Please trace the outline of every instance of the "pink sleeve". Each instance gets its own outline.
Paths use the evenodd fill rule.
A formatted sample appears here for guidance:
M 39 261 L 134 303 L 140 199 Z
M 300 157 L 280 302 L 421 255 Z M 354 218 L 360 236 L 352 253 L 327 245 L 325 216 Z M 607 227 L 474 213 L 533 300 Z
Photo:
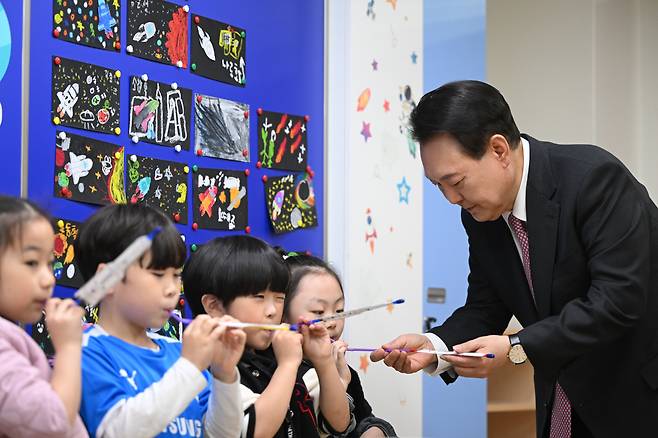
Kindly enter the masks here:
M 53 390 L 43 373 L 5 339 L 0 339 L 0 430 L 4 436 L 41 437 L 45 438 L 81 436 L 79 417 L 73 427 L 69 423 L 65 409 L 59 397 Z

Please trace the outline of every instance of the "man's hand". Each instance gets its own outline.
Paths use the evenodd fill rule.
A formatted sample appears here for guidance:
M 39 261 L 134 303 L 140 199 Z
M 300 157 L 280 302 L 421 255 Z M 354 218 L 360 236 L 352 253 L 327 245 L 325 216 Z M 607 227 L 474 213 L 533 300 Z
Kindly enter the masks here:
M 492 335 L 481 337 L 453 347 L 454 351 L 461 353 L 468 352 L 494 353 L 495 357 L 493 359 L 489 358 L 482 358 L 451 356 L 441 356 L 442 359 L 452 364 L 455 371 L 458 375 L 465 377 L 486 378 L 496 369 L 505 364 L 510 347 L 509 337 Z
M 433 364 L 437 364 L 437 356 L 433 354 L 423 353 L 415 353 L 401 350 L 417 350 L 424 349 L 435 350 L 431 342 L 426 336 L 417 334 L 405 334 L 384 345 L 379 349 L 371 353 L 370 357 L 371 361 L 376 362 L 383 359 L 386 365 L 395 369 L 400 372 L 410 374 L 421 370 Z

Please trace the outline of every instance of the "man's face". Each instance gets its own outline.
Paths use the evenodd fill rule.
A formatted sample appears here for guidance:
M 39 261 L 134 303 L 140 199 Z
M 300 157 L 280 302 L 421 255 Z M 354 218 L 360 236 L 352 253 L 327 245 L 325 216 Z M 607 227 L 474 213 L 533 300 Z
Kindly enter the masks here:
M 439 188 L 449 202 L 460 206 L 468 211 L 475 220 L 480 222 L 497 220 L 504 212 L 512 210 L 516 195 L 515 182 L 515 168 L 512 164 L 512 152 L 505 138 L 500 135 L 495 135 L 490 138 L 484 155 L 479 159 L 475 159 L 462 152 L 459 144 L 451 135 L 443 134 L 434 137 L 422 145 L 420 153 L 426 177 Z

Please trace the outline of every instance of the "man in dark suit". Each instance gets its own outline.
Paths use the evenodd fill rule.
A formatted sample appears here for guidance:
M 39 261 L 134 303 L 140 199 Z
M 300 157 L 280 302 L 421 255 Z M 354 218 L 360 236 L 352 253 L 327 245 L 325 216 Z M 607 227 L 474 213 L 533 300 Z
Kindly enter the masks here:
M 462 81 L 447 84 L 425 95 L 411 115 L 412 134 L 420 143 L 425 176 L 441 190 L 448 201 L 462 207 L 462 221 L 469 239 L 469 269 L 467 302 L 442 324 L 424 335 L 410 334 L 400 336 L 370 356 L 406 374 L 423 370 L 440 375 L 449 383 L 458 376 L 485 377 L 508 360 L 520 364 L 529 359 L 535 370 L 538 437 L 562 438 L 658 436 L 658 210 L 643 187 L 617 158 L 593 145 L 557 145 L 520 135 L 505 99 L 495 88 L 479 81 Z M 444 351 L 495 353 L 494 359 L 436 355 L 399 351 L 422 348 Z M 514 336 L 501 336 L 513 314 L 524 328 Z

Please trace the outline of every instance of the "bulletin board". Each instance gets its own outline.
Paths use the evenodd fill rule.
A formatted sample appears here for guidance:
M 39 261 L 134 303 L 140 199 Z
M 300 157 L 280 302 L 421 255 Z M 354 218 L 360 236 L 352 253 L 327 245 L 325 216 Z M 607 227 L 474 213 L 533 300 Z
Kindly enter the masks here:
M 59 221 L 60 234 L 56 296 L 70 296 L 79 280 L 66 250 L 74 241 L 76 224 L 85 220 L 103 203 L 144 202 L 162 209 L 176 223 L 189 248 L 218 236 L 247 233 L 290 250 L 323 254 L 324 60 L 324 4 L 321 0 L 241 1 L 209 0 L 39 0 L 39 8 L 32 4 L 31 19 L 28 197 L 47 208 Z

